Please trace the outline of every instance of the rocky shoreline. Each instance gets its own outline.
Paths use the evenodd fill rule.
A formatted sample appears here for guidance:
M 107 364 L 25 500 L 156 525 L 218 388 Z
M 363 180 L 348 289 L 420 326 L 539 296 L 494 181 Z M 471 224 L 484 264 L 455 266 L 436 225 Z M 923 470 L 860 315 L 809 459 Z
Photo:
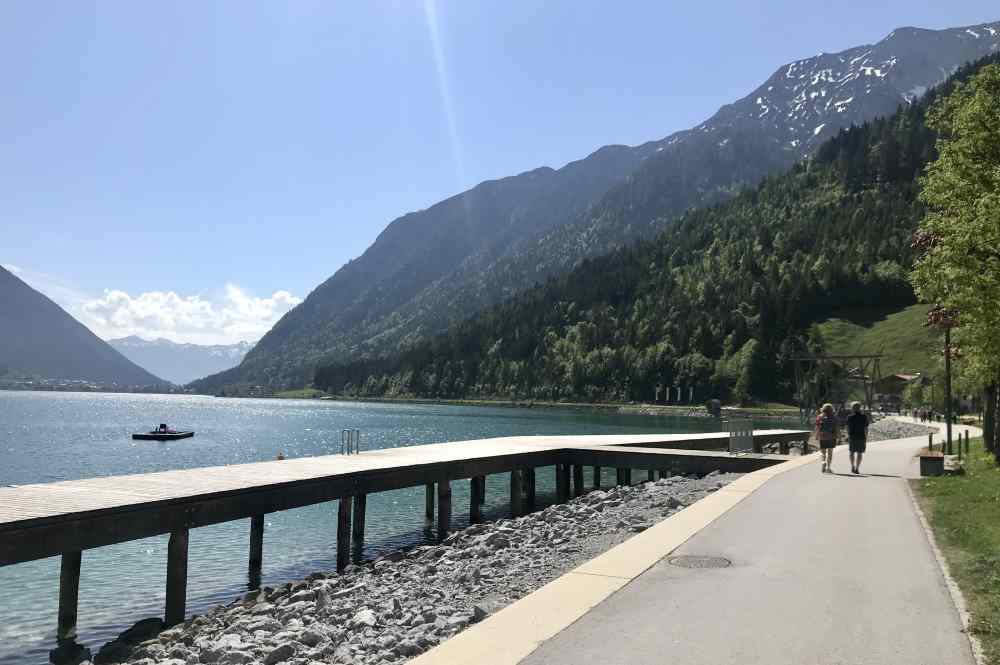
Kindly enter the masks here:
M 156 635 L 157 625 L 140 622 L 128 637 L 105 645 L 94 662 L 126 662 L 134 665 L 216 663 L 223 665 L 250 663 L 304 665 L 335 663 L 345 665 L 384 665 L 401 663 L 431 648 L 474 623 L 738 478 L 740 474 L 713 473 L 701 478 L 676 476 L 638 485 L 599 490 L 520 518 L 473 525 L 448 537 L 442 544 L 418 547 L 406 552 L 398 552 L 366 565 L 349 567 L 344 574 L 313 573 L 309 578 L 274 589 L 266 587 Z
M 890 418 L 884 418 L 874 422 L 869 426 L 868 437 L 869 442 L 920 436 L 925 436 L 929 433 L 937 433 L 937 428 L 921 424 L 906 422 Z

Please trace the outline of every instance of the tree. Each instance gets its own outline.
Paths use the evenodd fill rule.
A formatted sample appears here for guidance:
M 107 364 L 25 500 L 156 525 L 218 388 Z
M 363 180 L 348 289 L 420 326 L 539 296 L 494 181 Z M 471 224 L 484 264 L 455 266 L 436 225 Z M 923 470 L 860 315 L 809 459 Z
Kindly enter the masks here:
M 956 83 L 954 91 L 937 102 L 928 117 L 929 125 L 938 132 L 937 149 L 940 158 L 929 166 L 923 180 L 921 198 L 929 210 L 914 237 L 913 244 L 919 255 L 911 276 L 917 294 L 924 300 L 957 313 L 961 323 L 955 332 L 956 343 L 962 350 L 968 371 L 976 374 L 984 385 L 995 384 L 1000 373 L 1000 309 L 996 304 L 1000 299 L 1000 64 L 987 65 L 965 83 Z

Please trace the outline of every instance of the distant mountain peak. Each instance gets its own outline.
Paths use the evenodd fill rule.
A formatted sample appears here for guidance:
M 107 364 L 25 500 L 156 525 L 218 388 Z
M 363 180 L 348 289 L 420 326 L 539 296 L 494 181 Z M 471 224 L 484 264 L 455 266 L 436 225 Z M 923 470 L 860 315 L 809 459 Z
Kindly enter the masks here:
M 158 373 L 179 385 L 184 385 L 200 377 L 229 369 L 239 364 L 254 344 L 246 341 L 229 344 L 204 345 L 189 343 L 179 343 L 160 337 L 148 340 L 136 335 L 131 335 L 126 337 L 108 340 L 108 343 L 131 360 Z
M 715 116 L 697 128 L 706 131 L 734 128 L 745 130 L 752 127 L 775 136 L 785 147 L 805 157 L 820 143 L 844 127 L 895 111 L 898 105 L 915 101 L 928 89 L 943 81 L 962 64 L 1000 50 L 1000 22 L 942 30 L 932 30 L 908 27 L 896 29 L 879 42 L 794 61 L 778 68 L 767 81 L 741 100 L 723 107 Z

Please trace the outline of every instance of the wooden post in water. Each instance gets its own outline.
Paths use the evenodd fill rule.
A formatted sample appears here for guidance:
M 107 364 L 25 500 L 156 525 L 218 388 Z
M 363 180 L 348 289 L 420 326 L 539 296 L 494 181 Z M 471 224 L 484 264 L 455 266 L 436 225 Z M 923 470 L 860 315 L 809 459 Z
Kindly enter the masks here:
M 445 478 L 437 483 L 438 514 L 437 517 L 437 535 L 439 540 L 443 540 L 447 536 L 450 529 L 451 515 L 451 483 L 449 479 Z
M 626 486 L 631 484 L 631 469 L 618 467 L 616 471 L 616 484 L 622 486 L 622 485 Z
M 660 469 L 662 470 L 659 470 L 658 475 L 659 479 L 664 479 L 668 477 L 668 471 L 664 469 Z
M 523 500 L 523 475 L 521 469 L 513 469 L 510 473 L 510 510 L 512 519 L 524 515 Z
M 62 553 L 61 560 L 57 635 L 58 640 L 73 639 L 77 633 L 78 604 L 82 551 Z
M 482 476 L 473 476 L 470 480 L 470 515 L 469 520 L 472 525 L 482 521 L 482 494 L 484 485 L 483 481 L 486 479 Z
M 556 478 L 557 500 L 560 503 L 564 503 L 569 500 L 570 488 L 570 464 L 560 463 L 556 465 Z
M 164 624 L 169 627 L 183 622 L 186 614 L 186 598 L 188 551 L 189 532 L 187 528 L 182 528 L 171 532 L 168 543 L 168 552 Z
M 526 513 L 534 512 L 536 508 L 536 476 L 534 467 L 529 467 L 522 470 L 525 499 L 524 506 Z
M 572 466 L 573 480 L 573 494 L 578 497 L 583 495 L 585 491 L 583 476 L 583 466 L 578 464 Z
M 425 487 L 425 519 L 428 523 L 432 523 L 434 521 L 435 501 L 435 483 L 427 483 Z
M 350 562 L 350 529 L 352 502 L 352 496 L 345 496 L 340 498 L 338 504 L 337 527 L 337 550 L 336 567 L 338 572 L 342 572 Z
M 593 466 L 593 481 L 592 485 L 595 490 L 600 490 L 601 484 L 602 466 Z
M 263 544 L 264 526 L 264 514 L 251 516 L 249 559 L 249 565 L 248 563 L 250 587 L 252 589 L 258 589 L 260 586 L 262 571 Z
M 655 481 L 655 470 L 651 469 L 647 469 L 647 482 L 651 482 Z
M 354 562 L 360 562 L 362 559 L 364 540 L 367 494 L 358 494 L 353 499 L 352 538 L 352 553 Z
M 479 476 L 480 492 L 479 497 L 481 505 L 485 504 L 486 496 L 486 476 Z

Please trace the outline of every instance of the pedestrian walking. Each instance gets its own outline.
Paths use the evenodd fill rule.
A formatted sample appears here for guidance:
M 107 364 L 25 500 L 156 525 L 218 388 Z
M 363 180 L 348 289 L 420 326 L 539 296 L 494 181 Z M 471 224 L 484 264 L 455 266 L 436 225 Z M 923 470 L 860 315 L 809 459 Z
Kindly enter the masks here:
M 860 474 L 860 466 L 863 455 L 866 451 L 867 431 L 870 420 L 868 414 L 862 412 L 860 403 L 856 401 L 852 403 L 852 413 L 847 419 L 847 423 L 849 446 L 849 455 L 853 474 Z
M 831 473 L 832 457 L 833 450 L 839 438 L 839 427 L 833 405 L 827 402 L 822 407 L 815 421 L 815 433 L 820 446 L 822 466 L 821 473 Z

